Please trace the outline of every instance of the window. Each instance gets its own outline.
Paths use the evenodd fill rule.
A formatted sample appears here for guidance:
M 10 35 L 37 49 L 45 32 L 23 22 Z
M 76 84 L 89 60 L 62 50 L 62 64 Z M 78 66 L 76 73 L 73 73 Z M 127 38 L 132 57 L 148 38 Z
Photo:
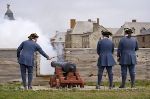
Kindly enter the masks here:
M 142 42 L 145 42 L 145 37 L 142 37 Z
M 150 33 L 150 27 L 147 31 Z
M 62 40 L 61 36 L 59 39 L 60 40 Z
M 135 34 L 135 28 L 133 27 L 131 28 L 134 34 Z

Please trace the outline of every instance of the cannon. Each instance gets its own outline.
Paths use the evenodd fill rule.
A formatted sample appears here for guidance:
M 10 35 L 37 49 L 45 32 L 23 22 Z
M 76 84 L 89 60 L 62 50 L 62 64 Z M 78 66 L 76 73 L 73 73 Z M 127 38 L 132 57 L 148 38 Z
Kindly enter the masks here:
M 76 64 L 69 62 L 60 62 L 52 61 L 51 64 L 51 66 L 55 68 L 56 67 L 61 67 L 63 71 L 63 72 L 67 73 L 71 72 L 75 72 L 76 70 Z
M 54 87 L 58 88 L 69 87 L 67 88 L 79 86 L 82 88 L 84 87 L 84 82 L 81 78 L 76 68 L 76 64 L 69 62 L 60 62 L 52 61 L 51 64 L 51 66 L 55 68 L 55 70 L 54 75 L 50 76 L 50 82 L 49 80 L 50 87 Z

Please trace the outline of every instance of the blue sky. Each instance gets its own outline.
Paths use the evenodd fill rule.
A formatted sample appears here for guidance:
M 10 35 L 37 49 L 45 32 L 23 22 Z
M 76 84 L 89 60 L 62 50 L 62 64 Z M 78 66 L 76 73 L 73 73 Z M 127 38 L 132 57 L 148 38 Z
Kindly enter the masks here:
M 69 21 L 71 18 L 75 18 L 77 20 L 81 21 L 85 21 L 89 19 L 96 20 L 96 18 L 100 18 L 100 24 L 104 26 L 105 27 L 114 27 L 114 28 L 118 27 L 118 28 L 122 25 L 127 21 L 132 21 L 130 20 L 135 19 L 139 22 L 150 22 L 150 15 L 149 11 L 150 7 L 150 0 L 0 0 L 0 17 L 3 18 L 3 16 L 6 10 L 6 4 L 9 3 L 11 4 L 11 9 L 14 13 L 14 16 L 17 17 L 30 20 L 38 24 L 45 33 L 51 33 L 57 31 L 64 31 L 69 28 Z

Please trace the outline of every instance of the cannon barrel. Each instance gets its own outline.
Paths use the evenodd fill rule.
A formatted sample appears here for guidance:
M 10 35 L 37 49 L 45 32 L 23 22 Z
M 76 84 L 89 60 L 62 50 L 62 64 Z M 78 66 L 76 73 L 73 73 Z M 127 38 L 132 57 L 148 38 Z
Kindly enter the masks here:
M 51 66 L 55 68 L 56 67 L 61 67 L 63 71 L 67 73 L 70 72 L 76 72 L 76 64 L 69 62 L 60 62 L 52 61 L 51 64 Z

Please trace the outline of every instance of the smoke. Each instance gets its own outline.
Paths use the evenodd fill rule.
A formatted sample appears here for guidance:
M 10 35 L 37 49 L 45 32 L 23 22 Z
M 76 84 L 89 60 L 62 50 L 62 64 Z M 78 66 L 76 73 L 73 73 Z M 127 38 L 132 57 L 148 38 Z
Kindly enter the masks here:
M 57 56 L 57 61 L 62 62 L 64 62 L 64 45 L 63 44 L 64 38 L 62 38 L 66 35 L 64 33 L 60 32 L 57 31 L 55 37 L 56 35 L 55 41 L 58 42 L 54 44 L 54 49 L 56 50 Z
M 50 43 L 50 42 L 49 38 L 50 40 L 49 36 L 45 36 L 41 34 L 39 34 L 40 39 L 39 37 L 38 42 L 45 52 L 51 57 L 56 56 L 56 53 L 53 49 Z M 42 56 L 41 55 L 40 65 L 41 63 L 40 68 L 40 73 L 41 75 L 45 75 L 54 74 L 54 68 L 52 68 L 50 64 L 52 60 L 56 60 L 56 58 L 55 58 L 51 60 L 46 61 L 48 60 L 44 60 L 46 59 Z
M 27 40 L 29 35 L 32 33 L 37 33 L 39 36 L 38 42 L 37 42 L 47 54 L 51 57 L 55 56 L 56 54 L 51 45 L 50 44 L 49 36 L 45 35 L 43 35 L 42 31 L 38 25 L 33 22 L 30 21 L 25 19 L 19 18 L 15 18 L 17 19 L 13 21 L 7 20 L 0 18 L 0 48 L 17 48 L 19 46 L 22 41 Z M 40 74 L 42 75 L 46 75 L 53 74 L 54 70 L 50 65 L 50 61 L 45 59 L 42 55 L 41 57 L 40 68 Z
M 58 42 L 56 46 L 55 44 L 55 48 L 57 53 L 57 61 L 62 62 L 64 62 L 64 48 L 62 44 L 63 43 Z

